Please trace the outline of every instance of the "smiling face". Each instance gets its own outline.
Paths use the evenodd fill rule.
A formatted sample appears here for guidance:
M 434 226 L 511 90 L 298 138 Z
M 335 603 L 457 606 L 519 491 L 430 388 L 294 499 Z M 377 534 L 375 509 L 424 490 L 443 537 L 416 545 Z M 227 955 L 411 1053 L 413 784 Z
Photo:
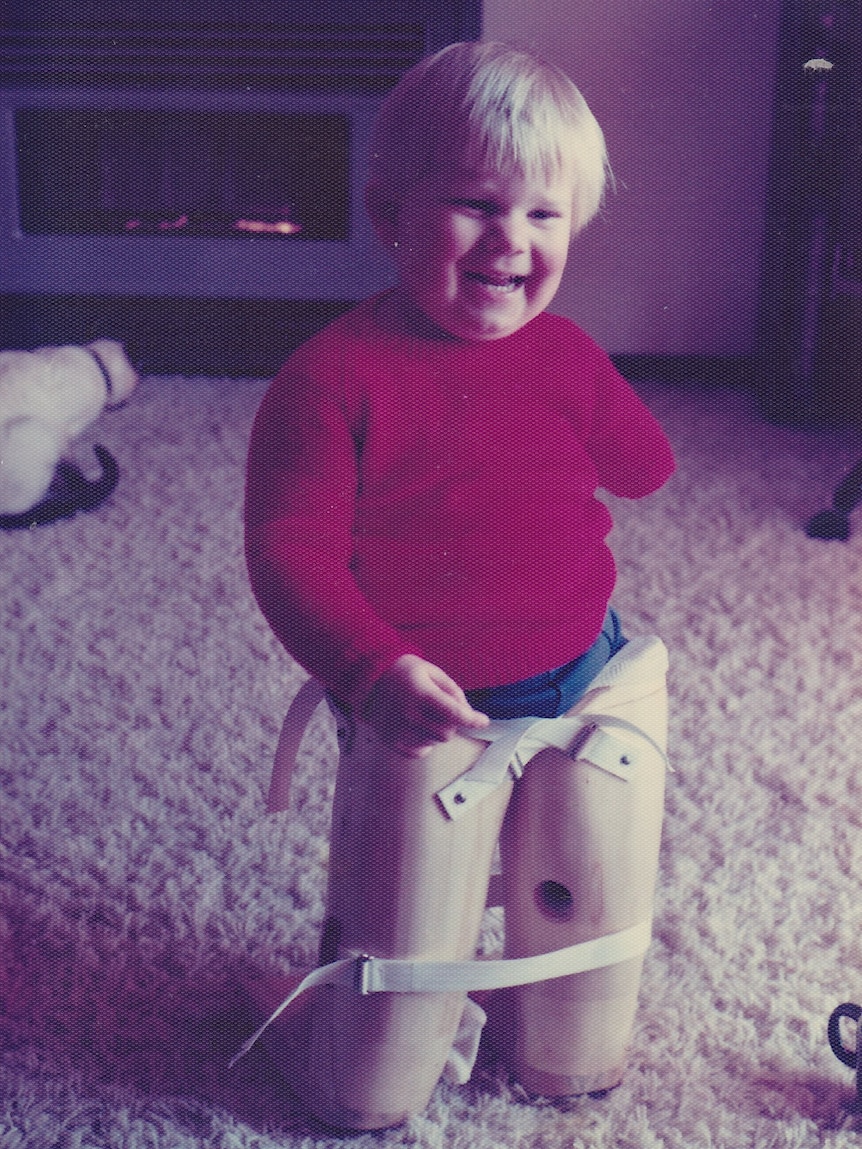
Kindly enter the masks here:
M 369 209 L 378 232 L 394 258 L 399 275 L 401 298 L 449 336 L 470 341 L 497 339 L 514 333 L 547 308 L 558 288 L 566 263 L 571 235 L 574 181 L 567 169 L 550 176 L 465 168 L 426 179 L 396 203 L 387 200 L 379 190 L 369 192 Z

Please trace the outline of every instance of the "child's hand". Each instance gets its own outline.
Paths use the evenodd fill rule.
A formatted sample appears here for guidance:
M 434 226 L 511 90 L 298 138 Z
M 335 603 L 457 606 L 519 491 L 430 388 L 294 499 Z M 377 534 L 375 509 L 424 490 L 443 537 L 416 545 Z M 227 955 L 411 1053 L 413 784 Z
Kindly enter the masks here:
M 373 689 L 365 710 L 364 717 L 387 746 L 407 756 L 420 757 L 429 753 L 434 744 L 448 740 L 462 727 L 481 729 L 488 725 L 488 717 L 470 706 L 461 688 L 439 668 L 415 655 L 403 655 L 380 678 Z

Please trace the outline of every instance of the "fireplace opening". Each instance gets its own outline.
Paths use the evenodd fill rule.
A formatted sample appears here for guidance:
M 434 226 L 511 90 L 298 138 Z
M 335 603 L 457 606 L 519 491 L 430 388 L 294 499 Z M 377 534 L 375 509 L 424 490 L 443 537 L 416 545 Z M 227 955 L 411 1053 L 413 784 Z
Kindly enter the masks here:
M 350 228 L 350 120 L 345 114 L 322 112 L 213 112 L 125 109 L 118 110 L 27 107 L 14 112 L 21 230 L 28 235 L 263 238 L 278 240 L 347 240 Z

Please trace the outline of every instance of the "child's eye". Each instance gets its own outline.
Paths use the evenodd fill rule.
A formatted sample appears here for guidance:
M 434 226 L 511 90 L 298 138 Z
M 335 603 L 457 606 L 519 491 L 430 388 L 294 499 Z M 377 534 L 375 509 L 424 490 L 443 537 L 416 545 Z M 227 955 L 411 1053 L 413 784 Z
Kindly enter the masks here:
M 552 220 L 561 218 L 561 214 L 558 210 L 549 208 L 547 209 L 536 209 L 530 213 L 531 218 L 541 221 Z
M 485 215 L 492 215 L 497 211 L 497 207 L 492 201 L 476 198 L 463 197 L 453 201 L 453 206 L 476 214 Z

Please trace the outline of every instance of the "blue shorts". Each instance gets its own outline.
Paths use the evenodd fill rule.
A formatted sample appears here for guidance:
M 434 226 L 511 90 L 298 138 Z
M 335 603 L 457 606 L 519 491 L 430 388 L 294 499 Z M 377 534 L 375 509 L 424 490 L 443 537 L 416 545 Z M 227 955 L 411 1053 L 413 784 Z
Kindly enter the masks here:
M 494 719 L 509 719 L 525 717 L 556 717 L 566 713 L 584 694 L 593 680 L 609 660 L 626 644 L 616 612 L 609 608 L 601 632 L 593 645 L 584 653 L 565 665 L 512 684 L 466 691 L 466 696 L 472 707 Z

